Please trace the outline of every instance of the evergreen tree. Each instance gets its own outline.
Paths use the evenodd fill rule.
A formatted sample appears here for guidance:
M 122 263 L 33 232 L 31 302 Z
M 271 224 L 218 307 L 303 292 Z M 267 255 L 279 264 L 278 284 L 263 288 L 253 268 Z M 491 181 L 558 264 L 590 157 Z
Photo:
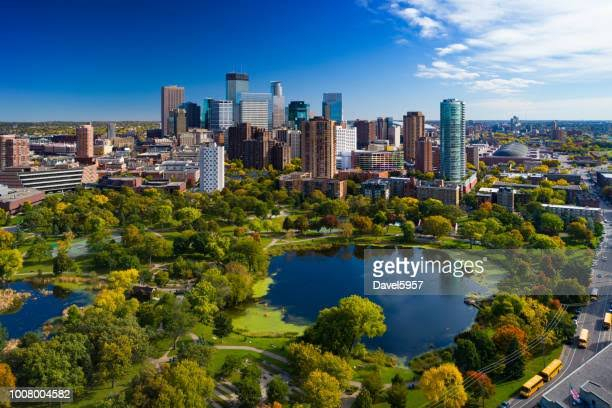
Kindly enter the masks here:
M 517 338 L 512 338 L 508 349 L 508 353 L 506 357 L 506 364 L 504 372 L 504 375 L 510 379 L 517 379 L 522 377 L 524 373 L 525 365 L 525 358 L 521 349 L 519 342 Z

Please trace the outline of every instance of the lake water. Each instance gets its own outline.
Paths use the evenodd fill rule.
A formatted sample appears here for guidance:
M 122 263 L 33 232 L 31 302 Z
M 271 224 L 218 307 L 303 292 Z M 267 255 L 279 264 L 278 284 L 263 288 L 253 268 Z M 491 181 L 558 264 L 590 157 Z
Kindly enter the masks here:
M 356 247 L 346 246 L 327 251 L 298 253 L 292 252 L 271 258 L 270 271 L 275 277 L 265 300 L 272 306 L 284 308 L 287 321 L 298 323 L 310 323 L 315 320 L 320 309 L 336 305 L 339 299 L 354 294 L 364 296 L 364 262 Z M 387 352 L 403 357 L 413 357 L 432 348 L 444 347 L 452 343 L 454 337 L 472 324 L 478 310 L 463 303 L 463 296 L 440 295 L 402 296 L 367 296 L 373 301 L 383 307 L 386 318 L 387 330 L 384 336 L 373 339 L 366 339 L 366 345 L 370 348 L 380 347 Z
M 8 287 L 20 292 L 28 292 L 32 295 L 25 300 L 21 308 L 17 311 L 13 313 L 0 315 L 0 323 L 8 330 L 10 338 L 18 338 L 29 331 L 37 331 L 50 319 L 61 315 L 63 310 L 71 305 L 84 306 L 91 303 L 91 295 L 85 292 L 76 292 L 68 291 L 52 285 L 46 285 L 41 288 L 34 287 L 31 283 L 23 281 L 11 282 Z

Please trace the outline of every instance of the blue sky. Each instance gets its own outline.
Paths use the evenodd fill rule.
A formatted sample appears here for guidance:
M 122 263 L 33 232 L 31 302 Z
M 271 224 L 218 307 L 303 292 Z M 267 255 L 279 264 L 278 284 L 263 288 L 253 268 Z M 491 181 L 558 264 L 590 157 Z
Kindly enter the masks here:
M 496 0 L 384 0 L 234 1 L 230 3 L 218 1 L 10 0 L 0 3 L 2 58 L 0 65 L 0 121 L 43 120 L 159 120 L 159 87 L 164 84 L 178 84 L 186 87 L 186 98 L 199 103 L 203 97 L 224 97 L 224 72 L 242 69 L 250 74 L 253 91 L 268 91 L 270 80 L 283 80 L 286 100 L 306 100 L 315 113 L 320 111 L 322 92 L 343 92 L 345 119 L 400 116 L 407 110 L 422 110 L 429 119 L 438 119 L 439 100 L 453 96 L 465 100 L 469 119 L 504 119 L 516 114 L 523 119 L 612 119 L 612 3 L 608 0 L 518 0 L 500 5 Z

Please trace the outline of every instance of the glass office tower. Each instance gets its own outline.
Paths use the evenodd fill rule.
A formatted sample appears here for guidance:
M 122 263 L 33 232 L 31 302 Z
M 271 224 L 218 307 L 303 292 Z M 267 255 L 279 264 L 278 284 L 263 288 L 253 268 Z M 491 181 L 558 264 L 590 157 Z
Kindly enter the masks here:
M 299 129 L 302 122 L 309 119 L 309 104 L 307 104 L 303 101 L 290 101 L 288 108 L 288 123 L 295 128 Z
M 465 114 L 465 107 L 464 102 L 454 99 L 446 99 L 441 102 L 440 107 L 440 169 L 441 177 L 452 182 L 460 182 L 466 175 L 465 143 L 466 137 Z
M 229 100 L 233 102 L 233 119 L 236 124 L 240 121 L 239 116 L 239 105 L 242 93 L 245 93 L 249 91 L 249 78 L 248 74 L 244 73 L 239 73 L 234 72 L 226 74 L 226 100 Z
M 323 93 L 322 112 L 323 116 L 327 119 L 337 121 L 335 122 L 340 122 L 343 120 L 342 101 L 342 93 Z

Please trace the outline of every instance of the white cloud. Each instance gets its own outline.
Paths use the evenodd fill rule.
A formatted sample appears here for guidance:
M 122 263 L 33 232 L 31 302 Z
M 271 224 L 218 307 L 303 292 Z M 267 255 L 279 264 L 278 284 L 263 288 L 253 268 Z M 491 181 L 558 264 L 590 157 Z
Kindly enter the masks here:
M 521 0 L 508 1 L 490 0 L 385 0 L 387 10 L 393 15 L 402 19 L 411 27 L 418 27 L 422 37 L 439 39 L 452 38 L 446 45 L 434 47 L 437 55 L 446 57 L 448 64 L 465 67 L 472 74 L 478 74 L 479 82 L 473 83 L 473 77 L 469 75 L 462 80 L 473 89 L 501 93 L 512 93 L 523 90 L 542 82 L 590 82 L 612 80 L 612 0 Z M 443 78 L 448 73 L 434 74 L 441 69 L 436 67 L 436 59 L 430 65 L 418 64 L 416 76 L 432 78 Z
M 422 78 L 438 78 L 448 80 L 462 81 L 475 79 L 479 77 L 479 74 L 457 66 L 442 60 L 436 60 L 429 66 L 423 65 L 421 64 L 417 66 L 417 71 L 415 75 Z
M 399 37 L 394 40 L 394 41 L 396 45 L 405 46 L 410 45 L 411 43 L 408 39 L 401 37 Z
M 435 20 L 430 17 L 425 15 L 415 8 L 409 7 L 402 7 L 397 1 L 392 1 L 387 10 L 393 15 L 402 19 L 412 27 L 418 29 L 421 37 L 428 38 L 432 38 L 442 34 L 444 31 L 443 25 L 439 21 Z
M 471 90 L 477 91 L 490 92 L 498 94 L 513 94 L 519 92 L 533 84 L 541 84 L 541 82 L 533 80 L 518 78 L 505 79 L 499 78 L 495 78 L 491 79 L 474 81 L 469 85 Z
M 464 44 L 459 43 L 455 43 L 447 46 L 446 47 L 436 48 L 436 50 L 439 56 L 444 56 L 453 53 L 461 52 L 466 50 L 469 48 Z

